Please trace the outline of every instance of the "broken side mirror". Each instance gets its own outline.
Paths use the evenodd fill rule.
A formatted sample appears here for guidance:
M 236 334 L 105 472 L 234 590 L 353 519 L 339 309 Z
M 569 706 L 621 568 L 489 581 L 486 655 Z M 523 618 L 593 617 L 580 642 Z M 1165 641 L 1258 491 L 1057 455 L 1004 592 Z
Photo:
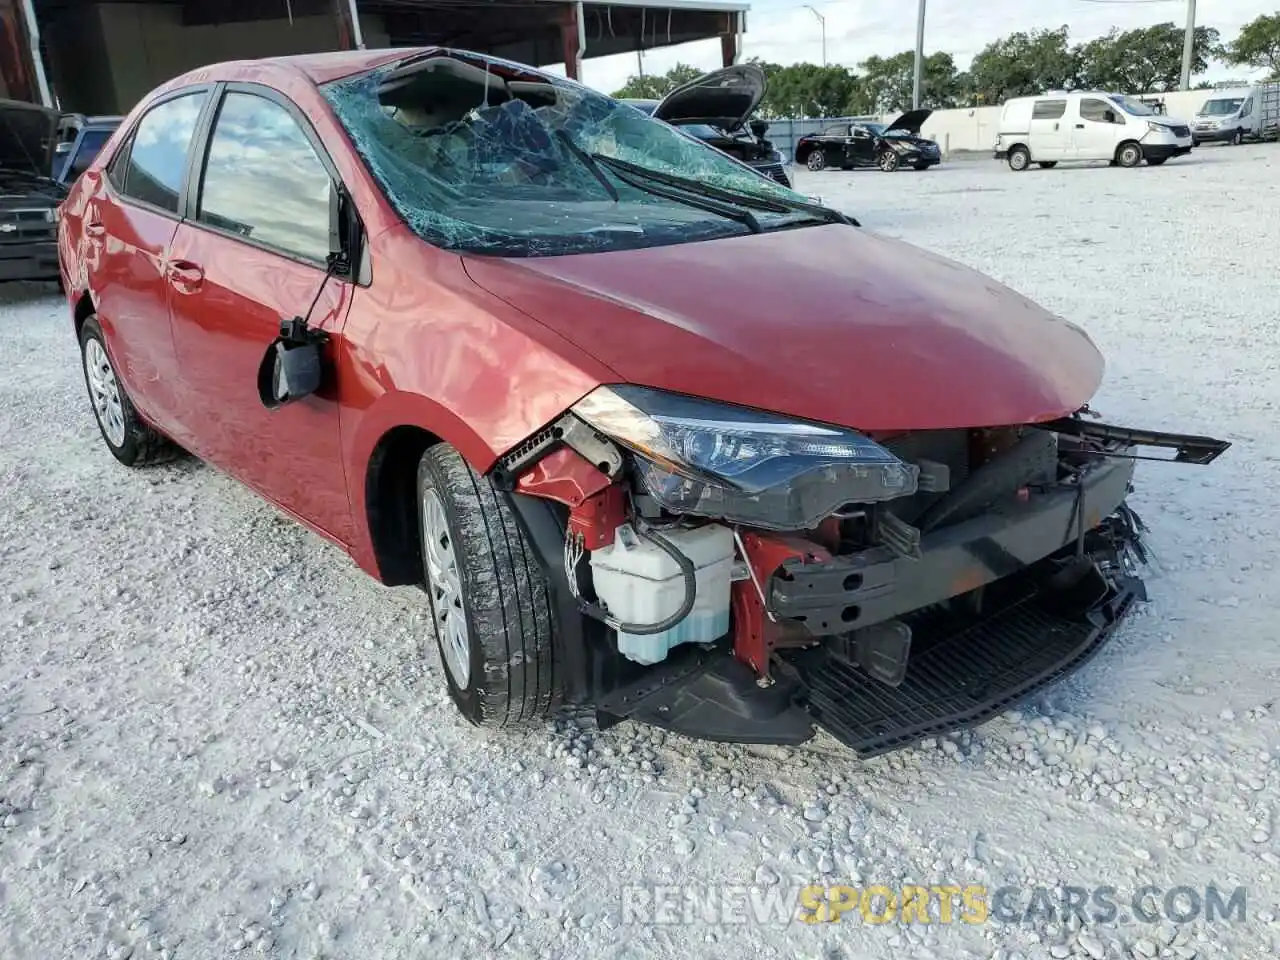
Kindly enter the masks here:
M 274 409 L 315 393 L 321 387 L 324 377 L 324 361 L 322 346 L 329 339 L 323 332 L 309 329 L 301 318 L 295 318 L 281 323 L 281 335 L 272 342 L 263 358 L 258 371 L 258 388 L 261 401 L 269 409 Z

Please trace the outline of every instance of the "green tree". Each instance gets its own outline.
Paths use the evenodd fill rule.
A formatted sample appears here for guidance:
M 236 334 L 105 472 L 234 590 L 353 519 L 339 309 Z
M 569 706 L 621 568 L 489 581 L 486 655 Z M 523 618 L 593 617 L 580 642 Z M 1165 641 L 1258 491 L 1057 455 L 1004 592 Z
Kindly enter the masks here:
M 840 115 L 855 92 L 856 79 L 847 68 L 835 65 L 821 66 L 810 63 L 799 63 L 784 67 L 769 65 L 766 70 L 769 86 L 761 113 L 764 117 L 819 117 Z
M 1280 11 L 1272 15 L 1262 15 L 1244 26 L 1235 41 L 1222 47 L 1219 54 L 1229 64 L 1268 70 L 1270 79 L 1280 79 Z
M 622 87 L 614 92 L 612 96 L 619 99 L 660 99 L 676 88 L 703 75 L 703 71 L 684 63 L 679 63 L 664 75 L 631 75 Z
M 861 63 L 856 103 L 864 109 L 855 112 L 886 113 L 909 109 L 912 103 L 914 79 L 914 51 L 906 51 L 885 59 L 874 55 Z M 944 51 L 927 55 L 922 66 L 921 91 L 921 107 L 940 109 L 955 106 L 961 90 L 958 80 L 958 73 L 952 56 Z
M 1114 29 L 1104 36 L 1079 46 L 1075 51 L 1079 64 L 1079 80 L 1082 86 L 1128 93 L 1177 90 L 1180 84 L 1185 31 L 1171 22 L 1123 32 Z M 1196 27 L 1193 49 L 1192 74 L 1203 73 L 1207 68 L 1209 59 L 1218 46 L 1219 32 L 1211 27 Z
M 1056 30 L 1035 30 L 1028 32 L 1016 32 L 993 42 L 979 52 L 974 58 L 968 74 L 968 93 L 973 102 L 996 104 L 1013 97 L 1037 94 L 1049 89 L 1066 88 L 1074 85 L 1078 69 L 1076 54 L 1068 46 L 1068 27 L 1064 25 Z

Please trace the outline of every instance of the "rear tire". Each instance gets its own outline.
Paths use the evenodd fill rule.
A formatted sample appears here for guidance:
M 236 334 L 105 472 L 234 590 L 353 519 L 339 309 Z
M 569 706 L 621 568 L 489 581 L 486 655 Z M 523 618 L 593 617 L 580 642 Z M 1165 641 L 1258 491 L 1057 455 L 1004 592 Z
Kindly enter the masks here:
M 558 699 L 552 613 L 548 587 L 534 555 L 509 506 L 486 478 L 474 472 L 454 448 L 441 443 L 425 452 L 419 464 L 417 480 L 419 524 L 425 584 L 432 613 L 438 649 L 450 697 L 465 718 L 478 727 L 516 726 L 548 716 Z
M 167 462 L 182 453 L 178 448 L 142 420 L 129 398 L 109 356 L 102 331 L 95 315 L 90 315 L 83 323 L 80 333 L 82 368 L 92 408 L 103 439 L 113 456 L 125 466 L 138 467 Z
M 813 150 L 807 157 L 805 161 L 806 166 L 810 171 L 817 172 L 823 170 L 826 166 L 825 156 L 822 150 Z
M 1135 142 L 1128 142 L 1121 145 L 1118 149 L 1116 155 L 1116 161 L 1121 167 L 1128 168 L 1136 167 L 1143 160 L 1142 150 L 1139 144 Z
M 1043 161 L 1036 164 L 1042 169 L 1054 169 L 1058 165 L 1058 161 Z
M 1031 162 L 1031 157 L 1029 152 L 1025 146 L 1015 146 L 1009 152 L 1007 159 L 1008 164 L 1011 169 L 1016 172 L 1021 172 L 1027 170 Z

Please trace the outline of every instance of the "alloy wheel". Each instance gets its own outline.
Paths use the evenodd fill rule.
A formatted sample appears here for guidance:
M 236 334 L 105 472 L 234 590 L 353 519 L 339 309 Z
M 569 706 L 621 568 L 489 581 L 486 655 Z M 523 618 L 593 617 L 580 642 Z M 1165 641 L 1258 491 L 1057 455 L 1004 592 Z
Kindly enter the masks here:
M 825 155 L 819 150 L 810 153 L 806 161 L 806 165 L 808 169 L 815 172 L 822 170 L 825 166 Z
M 422 514 L 424 557 L 429 583 L 429 591 L 437 638 L 448 671 L 458 689 L 467 689 L 470 676 L 471 651 L 458 561 L 454 549 L 454 543 L 442 500 L 433 488 L 423 493 Z
M 885 172 L 894 172 L 897 168 L 899 164 L 898 154 L 888 150 L 880 154 L 879 163 L 880 169 Z
M 125 422 L 123 406 L 118 382 L 105 351 L 99 340 L 91 337 L 86 340 L 83 359 L 92 405 L 102 430 L 108 441 L 115 447 L 122 447 L 125 441 Z

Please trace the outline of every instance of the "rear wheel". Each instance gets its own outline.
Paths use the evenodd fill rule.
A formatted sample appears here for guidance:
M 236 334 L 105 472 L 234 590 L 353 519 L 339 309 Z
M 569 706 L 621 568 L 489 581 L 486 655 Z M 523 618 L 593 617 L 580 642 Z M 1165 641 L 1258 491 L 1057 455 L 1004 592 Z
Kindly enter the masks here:
M 143 466 L 173 459 L 179 452 L 178 448 L 144 422 L 130 401 L 109 357 L 101 328 L 95 316 L 90 316 L 83 323 L 80 334 L 83 370 L 92 408 L 104 441 L 115 458 L 126 466 Z
M 900 164 L 900 159 L 898 154 L 891 149 L 886 149 L 880 153 L 877 161 L 880 171 L 891 173 L 896 171 Z
M 1058 165 L 1058 161 L 1043 161 L 1036 164 L 1042 169 L 1053 169 Z
M 488 479 L 474 472 L 453 447 L 441 444 L 430 448 L 420 460 L 417 482 L 424 579 L 434 621 L 437 644 L 450 696 L 464 717 L 476 726 L 507 727 L 547 716 L 556 700 L 552 616 L 547 584 L 507 502 L 501 498 Z
M 1116 160 L 1121 167 L 1130 168 L 1137 166 L 1142 160 L 1142 151 L 1140 146 L 1134 142 L 1129 142 L 1119 146 L 1116 156 Z
M 820 171 L 825 168 L 826 164 L 825 156 L 822 150 L 815 150 L 808 155 L 805 162 L 808 169 L 815 172 Z
M 1029 167 L 1031 160 L 1030 154 L 1026 147 L 1022 146 L 1015 146 L 1009 152 L 1007 159 L 1008 164 L 1011 169 L 1017 172 L 1025 171 Z

